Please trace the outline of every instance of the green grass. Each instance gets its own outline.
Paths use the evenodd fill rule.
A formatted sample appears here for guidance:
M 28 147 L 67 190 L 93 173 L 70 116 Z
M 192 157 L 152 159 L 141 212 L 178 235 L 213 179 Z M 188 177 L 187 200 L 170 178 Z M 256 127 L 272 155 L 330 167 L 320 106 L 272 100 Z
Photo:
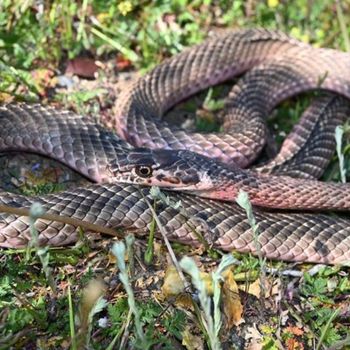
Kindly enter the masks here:
M 200 42 L 212 31 L 230 28 L 263 27 L 282 30 L 301 40 L 320 46 L 326 46 L 344 50 L 349 46 L 350 24 L 347 14 L 350 10 L 350 3 L 341 0 L 337 7 L 332 0 L 316 0 L 311 3 L 307 0 L 265 1 L 182 0 L 168 1 L 110 1 L 94 0 L 44 2 L 43 8 L 37 0 L 2 0 L 0 4 L 0 101 L 18 100 L 60 103 L 83 114 L 100 112 L 99 96 L 109 97 L 104 88 L 71 92 L 59 91 L 51 87 L 47 80 L 41 81 L 33 72 L 44 68 L 56 75 L 58 70 L 62 73 L 68 60 L 81 55 L 104 61 L 113 60 L 127 62 L 128 70 L 138 70 L 144 73 L 166 58 L 189 46 Z M 132 273 L 124 272 L 129 290 L 126 295 L 111 255 L 106 240 L 98 243 L 81 241 L 75 246 L 63 249 L 51 249 L 44 257 L 44 267 L 34 249 L 28 261 L 25 251 L 3 250 L 0 255 L 0 348 L 80 349 L 86 343 L 92 349 L 132 348 L 142 337 L 152 346 L 165 349 L 186 348 L 182 343 L 193 344 L 206 337 L 200 313 L 179 306 L 175 300 L 163 300 L 160 290 L 167 264 L 165 247 L 156 246 L 152 236 L 149 241 L 149 254 L 144 258 L 145 247 L 138 241 L 131 256 L 126 255 L 127 267 L 133 266 Z M 280 283 L 279 294 L 257 301 L 243 291 L 241 296 L 247 328 L 256 323 L 264 349 L 276 349 L 282 345 L 285 349 L 293 341 L 303 345 L 305 349 L 324 349 L 345 339 L 343 347 L 349 346 L 349 332 L 346 317 L 346 299 L 350 293 L 348 270 L 327 266 L 312 276 L 307 272 L 312 265 L 302 265 L 303 276 L 300 280 L 283 275 L 266 273 L 268 282 Z M 234 271 L 236 279 L 245 291 L 260 276 L 262 261 L 247 254 L 234 253 L 241 263 Z M 272 122 L 280 132 L 288 132 L 298 119 L 301 111 L 308 102 L 307 98 L 283 103 Z M 215 114 L 222 104 L 220 87 L 202 93 L 205 113 L 196 123 L 201 130 L 212 130 L 219 127 L 209 114 Z M 196 251 L 192 248 L 176 244 L 172 245 L 178 256 L 191 254 L 205 266 L 218 264 L 217 254 Z M 107 288 L 86 307 L 84 303 L 90 280 L 101 279 Z M 39 194 L 61 189 L 61 184 L 44 183 L 25 185 L 21 190 L 27 194 Z M 218 334 L 223 346 L 234 347 L 242 340 L 235 329 Z M 263 269 L 294 269 L 293 265 L 277 262 L 263 261 Z M 132 315 L 127 301 L 131 290 L 134 296 L 133 313 L 138 309 L 138 321 Z M 339 178 L 339 166 L 336 157 L 330 171 L 331 178 Z M 343 149 L 345 156 L 350 152 L 344 134 Z M 186 109 L 195 111 L 196 104 L 189 100 Z M 51 292 L 50 285 L 57 289 L 56 295 Z M 299 328 L 301 333 L 293 332 L 292 326 Z M 348 170 L 349 165 L 345 157 L 344 166 Z M 262 303 L 265 310 L 260 313 Z

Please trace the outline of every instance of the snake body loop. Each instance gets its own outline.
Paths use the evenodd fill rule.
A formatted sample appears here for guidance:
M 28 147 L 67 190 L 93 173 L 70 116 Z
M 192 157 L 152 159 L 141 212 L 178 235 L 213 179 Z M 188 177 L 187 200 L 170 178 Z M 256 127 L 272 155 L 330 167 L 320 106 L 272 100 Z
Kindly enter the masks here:
M 329 49 L 315 49 L 308 45 L 299 42 L 279 32 L 252 29 L 238 32 L 231 32 L 219 39 L 215 38 L 188 50 L 164 62 L 126 91 L 119 98 L 115 109 L 116 117 L 111 124 L 121 137 L 134 145 L 148 148 L 187 149 L 227 163 L 233 162 L 245 168 L 256 158 L 266 141 L 266 131 L 265 120 L 267 115 L 279 102 L 300 92 L 320 88 L 336 92 L 350 98 L 350 83 L 345 72 L 350 72 L 350 63 L 349 54 Z M 210 134 L 190 133 L 170 126 L 159 119 L 167 110 L 180 101 L 203 89 L 239 75 L 255 66 L 233 89 L 227 102 L 229 108 L 223 122 L 223 132 Z
M 342 95 L 327 94 L 317 97 L 283 145 L 280 154 L 267 164 L 254 168 L 262 174 L 259 179 L 270 179 L 256 195 L 263 204 L 276 193 L 275 200 L 287 200 L 290 204 L 310 202 L 314 209 L 322 209 L 322 198 L 326 197 L 330 205 L 323 208 L 333 208 L 333 200 L 348 206 L 347 187 L 336 186 L 332 193 L 319 191 L 317 198 L 308 196 L 310 183 L 318 191 L 317 182 L 304 182 L 265 175 L 273 173 L 313 179 L 320 177 L 332 155 L 334 147 L 334 127 L 345 120 L 349 114 L 350 82 L 350 54 L 328 49 L 317 49 L 293 39 L 282 33 L 265 30 L 244 30 L 211 39 L 168 60 L 143 77 L 119 96 L 115 111 L 115 119 L 106 122 L 117 130 L 119 136 L 86 118 L 71 113 L 37 105 L 20 104 L 0 106 L 0 122 L 7 127 L 0 128 L 0 152 L 24 151 L 42 154 L 62 162 L 98 184 L 52 195 L 29 198 L 4 192 L 0 194 L 0 204 L 17 208 L 29 208 L 33 202 L 40 202 L 48 214 L 65 216 L 98 226 L 140 233 L 146 232 L 152 222 L 152 215 L 147 202 L 153 202 L 148 189 L 134 185 L 107 183 L 113 181 L 114 173 L 111 164 L 120 164 L 134 152 L 131 145 L 150 148 L 187 149 L 226 163 L 229 170 L 235 164 L 245 168 L 255 159 L 265 144 L 267 132 L 265 118 L 281 100 L 301 92 L 321 89 Z M 350 261 L 350 220 L 345 217 L 337 217 L 316 213 L 303 214 L 295 212 L 270 211 L 255 208 L 254 212 L 261 232 L 259 239 L 262 253 L 269 258 L 285 260 L 318 262 L 334 264 Z M 181 202 L 179 210 L 157 199 L 155 207 L 169 238 L 189 244 L 201 244 L 196 233 L 200 233 L 210 245 L 228 251 L 235 249 L 244 252 L 256 252 L 253 236 L 244 211 L 234 204 L 169 192 L 170 201 Z M 228 98 L 227 111 L 223 124 L 224 131 L 214 134 L 189 133 L 184 130 L 168 125 L 159 119 L 173 105 L 203 89 L 239 75 L 250 70 L 234 87 Z M 0 247 L 24 247 L 30 239 L 28 218 L 2 212 L 0 216 Z M 36 225 L 41 243 L 55 246 L 73 243 L 77 238 L 75 225 L 39 219 Z M 250 176 L 241 183 L 247 191 L 255 180 Z M 289 193 L 283 189 L 292 187 L 294 192 Z

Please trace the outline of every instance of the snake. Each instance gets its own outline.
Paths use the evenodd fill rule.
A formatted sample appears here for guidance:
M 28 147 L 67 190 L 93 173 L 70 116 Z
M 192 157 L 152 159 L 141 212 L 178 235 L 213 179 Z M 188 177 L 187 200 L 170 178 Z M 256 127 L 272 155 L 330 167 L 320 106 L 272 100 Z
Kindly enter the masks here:
M 78 239 L 77 226 L 85 226 L 104 233 L 129 232 L 145 235 L 153 224 L 155 212 L 169 239 L 196 246 L 204 245 L 230 252 L 234 250 L 263 255 L 268 258 L 287 261 L 344 264 L 350 260 L 350 221 L 345 214 L 331 215 L 324 210 L 349 211 L 350 193 L 348 185 L 318 181 L 334 152 L 334 128 L 345 121 L 350 111 L 350 54 L 332 49 L 312 47 L 280 32 L 263 29 L 244 29 L 215 36 L 166 60 L 120 93 L 114 108 L 113 118 L 105 119 L 103 125 L 85 116 L 39 104 L 16 103 L 0 106 L 0 152 L 27 152 L 40 154 L 57 160 L 80 173 L 95 184 L 44 196 L 29 197 L 1 191 L 0 197 L 0 238 L 0 247 L 23 248 L 31 241 L 29 216 L 14 213 L 18 209 L 29 209 L 33 203 L 40 203 L 46 214 L 35 223 L 41 245 L 60 246 L 73 243 Z M 166 123 L 161 117 L 176 104 L 202 90 L 242 75 L 227 97 L 225 114 L 222 118 L 222 131 L 215 133 L 190 132 Z M 284 142 L 277 156 L 265 164 L 255 164 L 252 169 L 247 169 L 258 157 L 266 143 L 268 132 L 265 119 L 277 105 L 285 99 L 305 91 L 316 91 L 314 100 Z M 254 216 L 259 228 L 258 243 L 246 212 L 233 201 L 241 188 L 248 193 L 253 205 Z M 164 195 L 155 195 L 149 185 L 165 187 Z

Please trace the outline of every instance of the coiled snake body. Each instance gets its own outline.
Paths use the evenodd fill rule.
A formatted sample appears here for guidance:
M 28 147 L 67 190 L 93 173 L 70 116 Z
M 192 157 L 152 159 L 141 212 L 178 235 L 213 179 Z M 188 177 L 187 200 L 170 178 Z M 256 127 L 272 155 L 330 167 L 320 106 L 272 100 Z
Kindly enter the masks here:
M 46 155 L 62 162 L 99 184 L 47 196 L 29 198 L 1 192 L 0 205 L 19 208 L 29 208 L 32 202 L 40 202 L 47 213 L 70 217 L 102 227 L 145 233 L 152 221 L 152 213 L 146 201 L 152 201 L 148 188 L 139 188 L 135 183 L 146 184 L 132 172 L 121 180 L 135 184 L 112 184 L 125 169 L 121 165 L 135 160 L 155 164 L 154 155 L 164 158 L 162 151 L 133 150 L 131 145 L 156 149 L 191 150 L 220 162 L 209 161 L 206 176 L 223 167 L 225 176 L 236 181 L 236 189 L 243 185 L 245 190 L 255 186 L 258 191 L 258 205 L 283 208 L 350 209 L 350 191 L 346 185 L 325 185 L 311 180 L 321 176 L 333 153 L 335 126 L 342 123 L 350 112 L 349 104 L 346 98 L 350 98 L 350 54 L 328 49 L 316 49 L 280 33 L 266 30 L 243 30 L 211 39 L 168 60 L 140 79 L 119 97 L 115 109 L 115 119 L 106 122 L 116 129 L 120 137 L 88 119 L 72 113 L 38 105 L 12 104 L 0 107 L 0 119 L 4 127 L 0 131 L 0 151 L 28 151 Z M 287 212 L 255 208 L 254 213 L 259 224 L 261 252 L 269 258 L 294 261 L 323 262 L 333 264 L 344 263 L 350 260 L 350 219 L 318 213 Z M 178 193 L 169 192 L 169 199 L 182 202 L 179 210 L 158 199 L 156 205 L 157 213 L 170 239 L 190 244 L 200 244 L 197 231 L 213 246 L 228 251 L 235 249 L 245 252 L 256 252 L 256 246 L 244 211 L 235 204 Z M 224 132 L 212 134 L 189 133 L 181 129 L 169 126 L 158 118 L 176 103 L 201 90 L 231 78 L 251 69 L 234 87 L 228 98 L 226 114 L 223 123 Z M 279 154 L 267 164 L 254 168 L 261 176 L 249 171 L 240 172 L 238 166 L 244 168 L 253 162 L 265 144 L 267 133 L 265 122 L 267 114 L 282 100 L 300 92 L 316 89 L 328 90 L 341 95 L 328 94 L 316 98 L 293 131 L 286 139 Z M 4 212 L 0 217 L 0 247 L 24 247 L 29 241 L 29 219 Z M 77 238 L 74 225 L 61 222 L 39 219 L 37 223 L 41 243 L 57 246 L 74 242 Z M 282 175 L 305 178 L 304 182 L 276 175 Z M 160 182 L 170 180 L 163 174 L 156 179 Z M 324 196 L 328 204 L 322 204 Z M 178 150 L 178 155 L 187 153 Z

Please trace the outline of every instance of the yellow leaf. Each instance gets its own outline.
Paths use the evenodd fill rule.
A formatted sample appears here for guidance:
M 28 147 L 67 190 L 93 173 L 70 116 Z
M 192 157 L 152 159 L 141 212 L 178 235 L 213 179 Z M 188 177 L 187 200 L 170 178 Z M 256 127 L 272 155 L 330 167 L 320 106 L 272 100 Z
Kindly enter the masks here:
M 0 95 L 0 102 L 3 103 L 8 103 L 13 102 L 14 98 L 14 97 L 7 93 L 3 92 L 1 92 Z
M 300 40 L 303 42 L 308 43 L 310 42 L 310 38 L 309 34 L 305 33 L 301 36 Z
M 176 297 L 175 305 L 178 307 L 182 307 L 182 308 L 187 310 L 194 311 L 194 303 L 192 298 L 190 294 L 186 293 L 182 293 Z
M 200 272 L 200 276 L 202 280 L 205 284 L 205 288 L 208 295 L 212 296 L 213 294 L 213 283 L 212 278 L 210 274 L 205 272 Z
M 124 16 L 125 16 L 130 12 L 133 10 L 133 6 L 131 2 L 129 1 L 123 1 L 119 3 L 117 7 L 120 13 Z
M 270 297 L 278 295 L 280 292 L 281 281 L 277 278 L 271 279 L 273 278 L 265 278 L 263 282 L 264 282 L 264 296 L 261 292 L 261 287 L 262 287 L 260 278 L 254 281 L 254 282 L 250 284 L 248 289 L 248 293 L 255 296 L 255 297 L 259 298 L 262 296 L 266 298 L 270 298 Z
M 115 265 L 117 260 L 116 256 L 111 252 L 113 251 L 109 251 L 108 254 L 108 265 Z
M 178 295 L 184 291 L 184 285 L 176 269 L 173 265 L 169 265 L 165 273 L 164 282 L 162 288 L 162 292 L 165 298 L 169 298 Z
M 165 275 L 163 285 L 161 289 L 161 293 L 158 300 L 163 301 L 166 299 L 172 299 L 176 306 L 181 307 L 188 310 L 194 310 L 193 303 L 191 296 L 187 293 L 184 293 L 184 287 L 183 283 L 178 274 L 176 269 L 172 264 L 166 268 Z
M 261 289 L 260 280 L 260 279 L 258 279 L 249 285 L 248 289 L 248 293 L 255 296 L 255 297 L 260 298 Z
M 185 346 L 187 350 L 200 350 L 204 349 L 204 346 L 202 337 L 193 335 L 190 331 L 189 328 L 190 327 L 186 327 L 184 331 L 182 333 L 182 345 L 184 345 Z
M 268 0 L 267 3 L 268 7 L 270 8 L 274 8 L 278 6 L 279 4 L 279 0 Z
M 110 18 L 110 15 L 107 13 L 100 13 L 96 16 L 98 21 L 103 24 L 107 22 Z
M 226 328 L 231 329 L 234 325 L 236 326 L 240 324 L 242 320 L 243 308 L 242 304 L 240 300 L 239 291 L 236 281 L 234 280 L 234 276 L 232 270 L 228 269 L 222 274 L 224 281 L 222 288 L 222 308 L 225 316 L 226 322 Z

